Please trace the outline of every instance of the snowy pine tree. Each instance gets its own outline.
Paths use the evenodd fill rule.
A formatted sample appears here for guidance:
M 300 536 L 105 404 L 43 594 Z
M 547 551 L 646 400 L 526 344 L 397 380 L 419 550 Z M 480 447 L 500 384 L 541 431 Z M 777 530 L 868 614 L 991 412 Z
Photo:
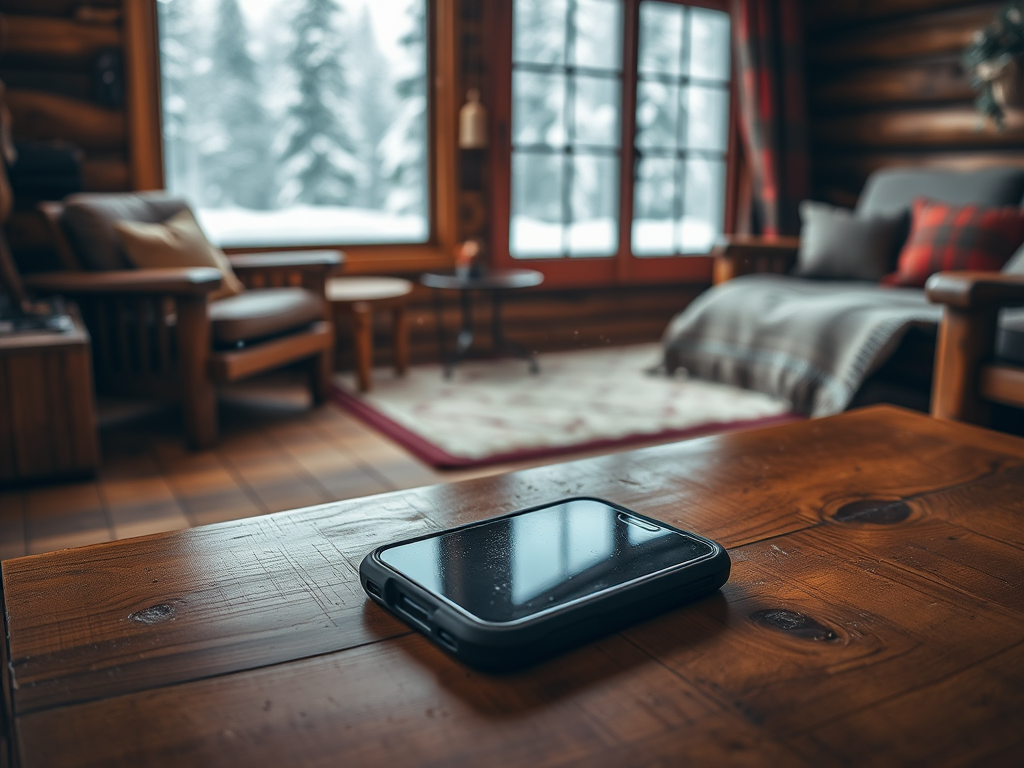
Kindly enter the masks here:
M 334 0 L 302 0 L 292 22 L 295 41 L 287 59 L 297 78 L 298 101 L 287 110 L 290 121 L 288 141 L 282 157 L 288 179 L 283 194 L 286 202 L 298 202 L 316 205 L 344 205 L 352 202 L 357 189 L 361 170 L 355 141 L 344 119 L 348 89 L 343 63 L 344 48 L 339 23 L 340 9 Z
M 238 5 L 238 0 L 219 0 L 211 55 L 213 70 L 217 75 L 217 98 L 213 105 L 213 135 L 207 138 L 208 182 L 213 186 L 210 203 L 260 209 L 270 208 L 276 192 L 274 167 L 270 155 L 272 130 L 261 100 L 263 91 L 258 76 L 256 65 L 246 46 L 251 39 Z
M 364 5 L 349 47 L 349 70 L 353 75 L 351 103 L 359 118 L 358 155 L 363 170 L 358 198 L 359 207 L 378 209 L 385 203 L 389 186 L 382 160 L 381 143 L 395 117 L 395 102 L 391 64 L 380 48 L 369 8 Z
M 190 105 L 194 80 L 193 68 L 197 59 L 196 40 L 192 23 L 193 13 L 190 0 L 162 0 L 158 5 L 161 34 L 161 85 L 163 101 L 163 135 L 165 150 L 165 170 L 168 188 L 181 192 L 196 192 L 199 186 L 196 171 L 195 153 L 190 134 Z
M 427 215 L 427 101 L 425 69 L 426 21 L 426 1 L 412 0 L 407 8 L 410 29 L 401 39 L 401 45 L 406 49 L 409 59 L 416 62 L 416 68 L 405 75 L 396 85 L 395 90 L 400 102 L 395 120 L 381 144 L 384 160 L 384 168 L 392 187 L 387 200 L 388 209 L 397 212 Z

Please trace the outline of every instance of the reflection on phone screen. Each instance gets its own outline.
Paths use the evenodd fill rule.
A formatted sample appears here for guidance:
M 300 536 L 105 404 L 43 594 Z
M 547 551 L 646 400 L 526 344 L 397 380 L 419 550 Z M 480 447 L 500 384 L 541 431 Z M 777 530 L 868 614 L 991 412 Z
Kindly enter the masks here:
M 713 554 L 713 548 L 705 542 L 625 513 L 600 501 L 583 499 L 570 501 L 382 550 L 380 559 L 428 591 L 444 597 L 482 620 L 494 622 L 514 621 Z

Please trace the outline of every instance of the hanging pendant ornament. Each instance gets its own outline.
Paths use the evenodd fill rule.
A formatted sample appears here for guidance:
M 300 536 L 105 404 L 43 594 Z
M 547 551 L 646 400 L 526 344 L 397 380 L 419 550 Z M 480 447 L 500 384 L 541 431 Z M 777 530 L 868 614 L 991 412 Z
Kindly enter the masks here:
M 470 88 L 467 93 L 467 100 L 460 110 L 459 121 L 459 147 L 463 149 L 475 149 L 486 148 L 488 144 L 487 127 L 487 113 L 485 108 L 480 102 L 480 91 L 476 88 Z

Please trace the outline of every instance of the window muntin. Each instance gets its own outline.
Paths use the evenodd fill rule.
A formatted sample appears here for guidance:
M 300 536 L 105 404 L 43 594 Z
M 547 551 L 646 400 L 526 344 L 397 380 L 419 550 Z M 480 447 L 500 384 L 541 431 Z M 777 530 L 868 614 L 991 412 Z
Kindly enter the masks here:
M 623 1 L 619 0 L 518 0 L 514 5 L 512 83 L 511 203 L 509 249 L 513 258 L 610 257 L 617 253 L 621 127 Z
M 167 189 L 189 199 L 210 239 L 221 245 L 241 247 L 325 244 L 422 243 L 430 239 L 426 0 L 158 0 L 165 176 Z

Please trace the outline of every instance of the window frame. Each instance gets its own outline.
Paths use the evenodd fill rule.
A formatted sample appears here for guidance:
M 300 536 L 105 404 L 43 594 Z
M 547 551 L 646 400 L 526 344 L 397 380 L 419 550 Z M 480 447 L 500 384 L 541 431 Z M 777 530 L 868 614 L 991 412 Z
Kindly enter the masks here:
M 609 257 L 589 257 L 515 258 L 510 254 L 511 196 L 512 52 L 513 0 L 496 0 L 492 6 L 492 30 L 495 54 L 491 89 L 493 100 L 491 175 L 494 180 L 491 208 L 491 244 L 492 264 L 497 268 L 530 268 L 544 273 L 546 284 L 561 287 L 580 287 L 658 283 L 663 282 L 706 283 L 711 281 L 713 258 L 708 254 L 676 254 L 669 256 L 634 256 L 631 249 L 634 188 L 636 99 L 639 44 L 639 11 L 642 0 L 624 0 L 623 53 L 619 205 L 619 238 L 616 253 Z M 723 234 L 733 233 L 736 227 L 736 191 L 738 187 L 738 164 L 736 69 L 733 61 L 729 86 L 729 109 Z M 729 0 L 660 0 L 677 4 L 729 12 Z
M 361 244 L 331 243 L 232 248 L 224 248 L 227 253 L 287 252 L 326 248 L 343 250 L 346 257 L 344 270 L 348 274 L 373 273 L 405 273 L 453 267 L 457 228 L 457 146 L 458 84 L 461 80 L 457 58 L 458 25 L 457 0 L 425 0 L 427 4 L 428 163 L 430 207 L 429 237 L 427 243 Z M 164 189 L 161 82 L 157 12 L 157 0 L 134 0 L 124 4 L 124 25 L 127 85 L 126 104 L 132 189 L 136 191 Z

